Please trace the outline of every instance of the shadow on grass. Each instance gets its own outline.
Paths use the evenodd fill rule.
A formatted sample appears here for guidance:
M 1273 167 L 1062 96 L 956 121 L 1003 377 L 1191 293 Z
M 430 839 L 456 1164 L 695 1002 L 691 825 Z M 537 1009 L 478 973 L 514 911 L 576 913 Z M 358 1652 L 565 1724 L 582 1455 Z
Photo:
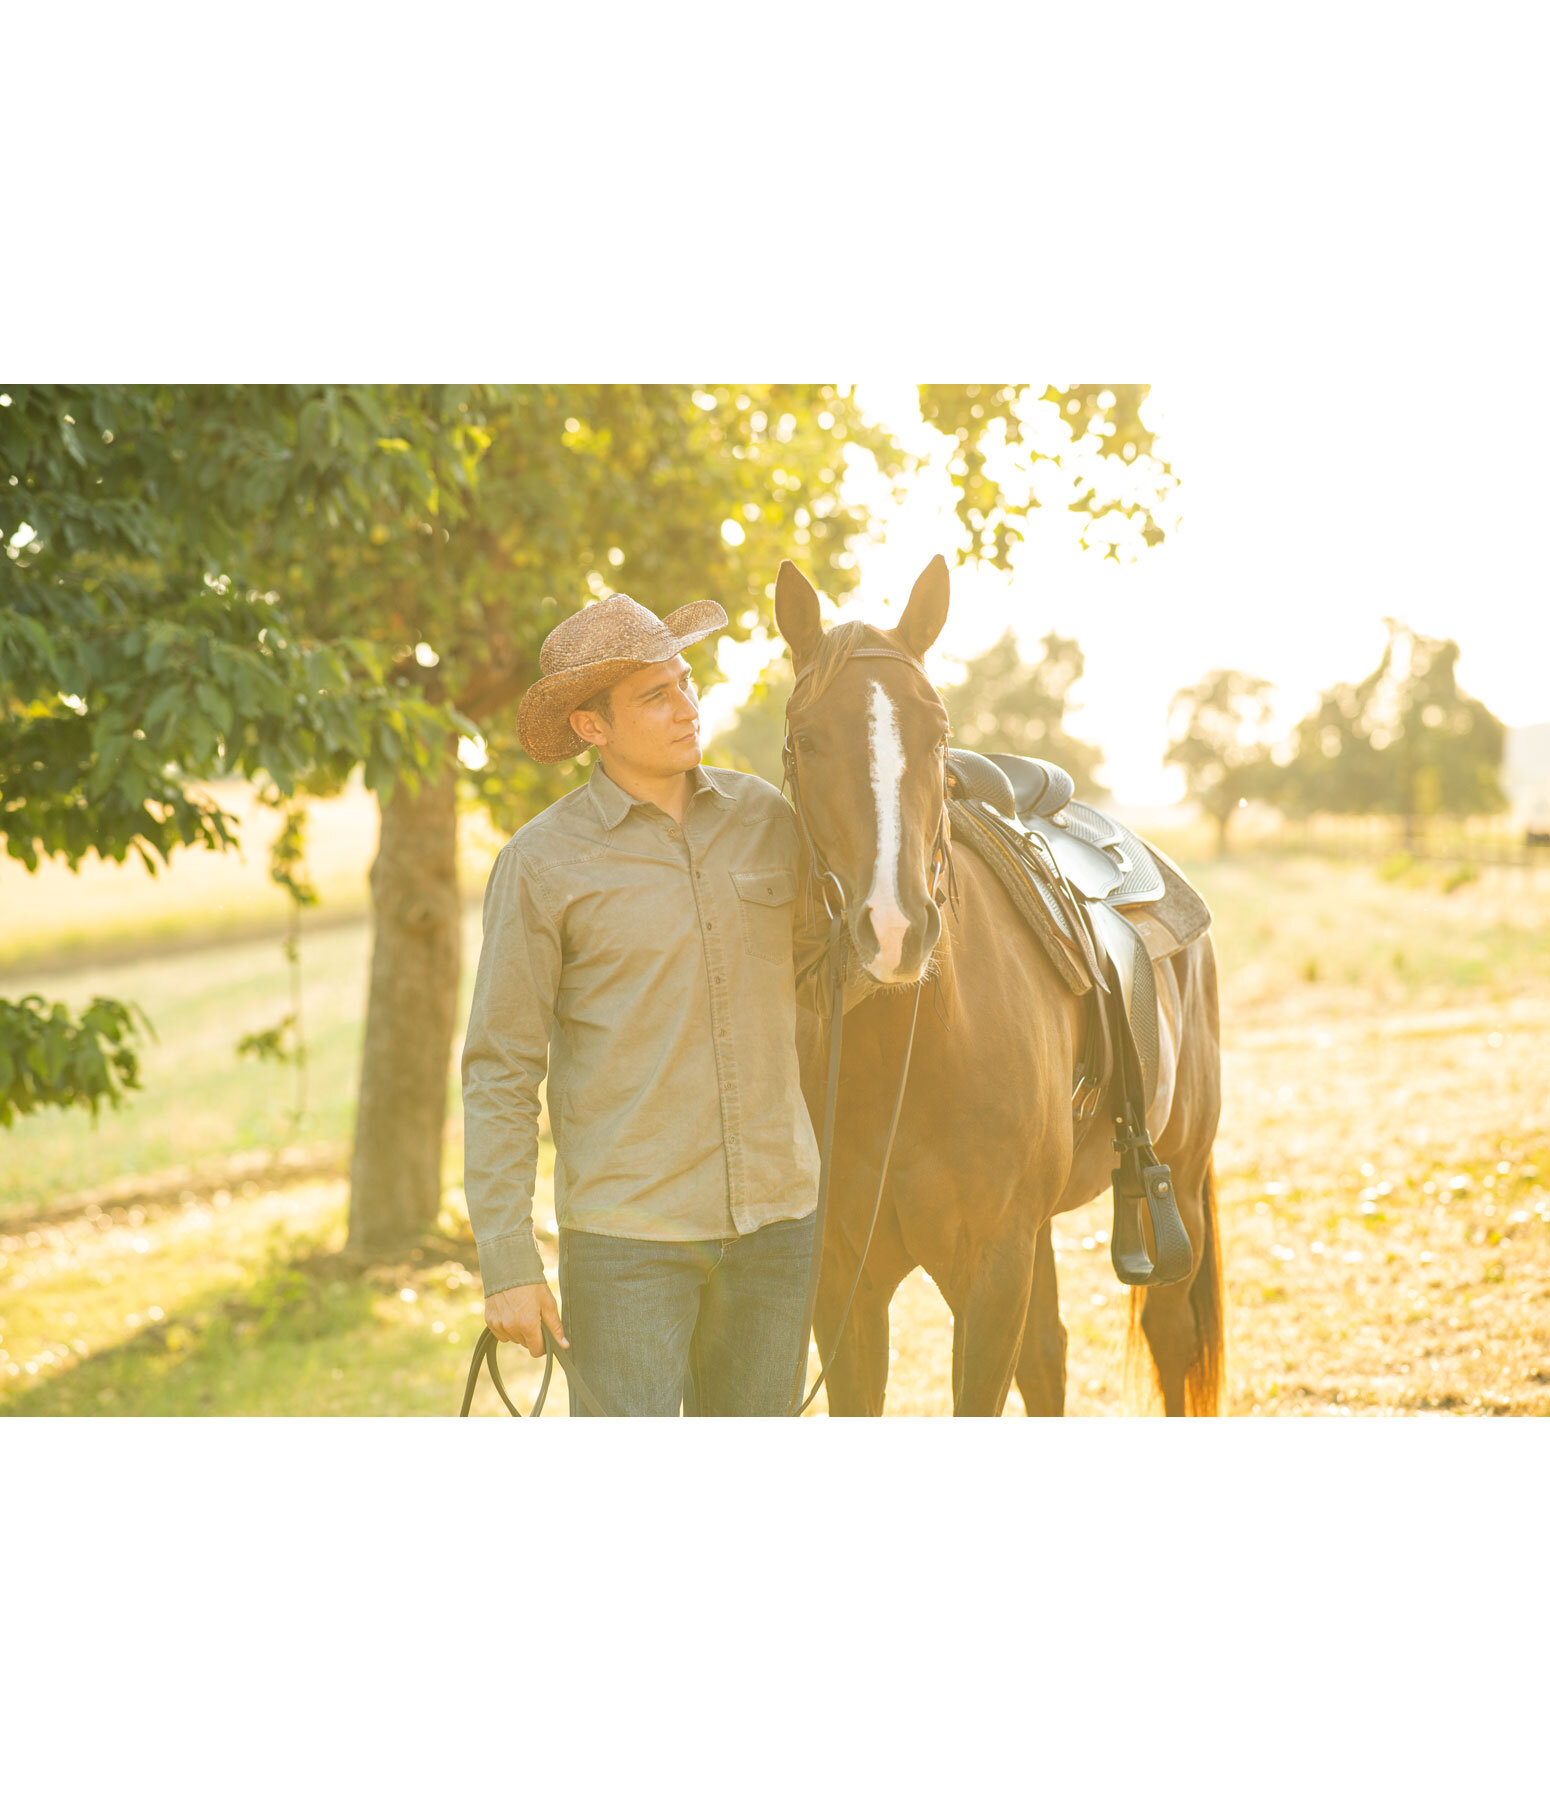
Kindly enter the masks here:
M 368 1266 L 304 1240 L 274 1250 L 254 1280 L 194 1295 L 175 1313 L 1 1401 L 0 1416 L 341 1416 L 455 1413 L 467 1356 L 478 1330 L 447 1329 L 463 1289 L 478 1290 L 468 1275 L 474 1247 L 454 1239 L 434 1239 L 399 1264 Z M 412 1311 L 402 1300 L 433 1279 L 441 1307 Z

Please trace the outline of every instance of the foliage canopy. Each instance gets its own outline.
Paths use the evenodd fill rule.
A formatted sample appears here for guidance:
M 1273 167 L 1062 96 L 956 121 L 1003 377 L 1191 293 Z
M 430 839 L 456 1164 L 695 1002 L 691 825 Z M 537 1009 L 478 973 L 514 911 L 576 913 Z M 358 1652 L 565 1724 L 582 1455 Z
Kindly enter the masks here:
M 382 512 L 366 538 L 340 539 L 320 562 L 288 571 L 287 596 L 320 634 L 361 633 L 428 696 L 449 699 L 483 736 L 485 759 L 472 784 L 500 828 L 510 830 L 577 781 L 574 761 L 540 768 L 525 756 L 516 737 L 516 701 L 540 673 L 538 651 L 546 634 L 584 600 L 620 589 L 662 615 L 692 600 L 714 600 L 729 614 L 728 637 L 745 638 L 765 614 L 779 561 L 794 552 L 831 595 L 845 594 L 857 579 L 851 542 L 867 521 L 838 494 L 849 456 L 873 456 L 891 473 L 901 465 L 889 436 L 865 420 L 846 389 L 826 384 L 564 384 L 484 390 L 468 403 L 468 428 L 481 446 L 476 477 L 455 520 L 420 504 Z M 702 688 L 718 678 L 714 639 L 689 654 Z
M 451 717 L 395 675 L 369 641 L 322 642 L 300 630 L 269 581 L 274 546 L 302 558 L 316 544 L 365 533 L 379 508 L 432 501 L 466 483 L 474 449 L 459 426 L 422 411 L 408 418 L 386 390 L 325 388 L 25 387 L 0 395 L 0 828 L 8 855 L 30 868 L 55 855 L 75 869 L 89 852 L 120 861 L 134 852 L 153 875 L 179 845 L 233 846 L 233 820 L 198 783 L 231 773 L 265 781 L 278 798 L 310 783 L 334 784 L 359 763 L 379 787 L 428 770 L 446 739 Z M 115 1104 L 137 1077 L 131 1012 L 102 998 L 73 1022 L 64 1008 L 0 1001 L 0 1117 L 41 1104 Z
M 961 446 L 949 469 L 958 494 L 956 510 L 970 540 L 959 560 L 983 560 L 998 568 L 1009 568 L 1012 548 L 1024 535 L 1019 522 L 1041 507 L 1055 504 L 1087 517 L 1083 546 L 1103 545 L 1106 559 L 1131 559 L 1165 540 L 1178 481 L 1169 464 L 1154 454 L 1155 434 L 1142 422 L 1141 409 L 1151 388 L 1143 384 L 1069 384 L 924 385 L 919 390 L 922 417 Z

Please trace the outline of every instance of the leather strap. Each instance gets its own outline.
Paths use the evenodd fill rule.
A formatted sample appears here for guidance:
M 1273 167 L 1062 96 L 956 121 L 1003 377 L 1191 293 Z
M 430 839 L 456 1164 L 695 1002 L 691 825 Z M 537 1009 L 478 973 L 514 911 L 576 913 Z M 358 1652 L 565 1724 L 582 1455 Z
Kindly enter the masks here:
M 804 1302 L 803 1322 L 788 1416 L 800 1416 L 807 1403 L 802 1397 L 806 1355 L 814 1318 L 821 1266 L 843 1034 L 843 1008 L 846 950 L 845 913 L 832 914 L 830 938 L 826 954 L 830 964 L 831 998 L 829 1025 L 829 1045 L 820 1154 L 820 1166 L 812 1249 Z
M 470 1366 L 459 1416 L 469 1416 L 481 1368 L 487 1366 L 497 1393 L 512 1417 L 536 1417 L 541 1413 L 551 1381 L 554 1364 L 558 1362 L 566 1377 L 571 1392 L 586 1411 L 594 1416 L 608 1416 L 605 1409 L 577 1371 L 569 1351 L 559 1344 L 545 1323 L 542 1327 L 545 1349 L 545 1364 L 543 1377 L 530 1414 L 524 1415 L 511 1399 L 503 1382 L 497 1361 L 498 1341 L 490 1329 L 485 1328 L 477 1341 Z
M 830 1029 L 831 1037 L 813 1248 L 793 1392 L 787 1416 L 801 1417 L 823 1386 L 838 1351 L 859 1284 L 879 1216 L 887 1172 L 909 1070 L 923 981 L 916 983 L 911 1015 L 898 1088 L 880 1163 L 877 1187 L 857 1268 L 827 1355 L 821 1357 L 820 1371 L 805 1399 L 801 1393 L 807 1347 L 811 1336 L 822 1262 L 842 1034 L 844 973 L 842 951 L 836 959 Z M 842 915 L 835 920 L 836 931 L 831 936 L 831 950 L 844 922 Z

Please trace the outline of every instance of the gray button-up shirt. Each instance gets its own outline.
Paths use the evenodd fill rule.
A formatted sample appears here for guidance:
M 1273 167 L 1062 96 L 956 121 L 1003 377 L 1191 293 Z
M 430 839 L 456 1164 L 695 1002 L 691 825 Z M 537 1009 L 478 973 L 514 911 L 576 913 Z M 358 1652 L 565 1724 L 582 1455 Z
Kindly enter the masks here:
M 677 1241 L 728 1237 L 810 1213 L 816 1204 L 818 1152 L 799 1082 L 793 937 L 803 946 L 798 900 L 803 861 L 794 813 L 779 792 L 756 775 L 695 767 L 683 828 L 652 802 L 634 800 L 596 762 L 586 782 L 522 827 L 502 849 L 489 877 L 483 908 L 484 934 L 462 1060 L 466 1195 L 487 1294 L 544 1278 L 531 1224 L 541 1082 L 547 1069 L 557 1220 L 562 1227 L 636 1238 Z

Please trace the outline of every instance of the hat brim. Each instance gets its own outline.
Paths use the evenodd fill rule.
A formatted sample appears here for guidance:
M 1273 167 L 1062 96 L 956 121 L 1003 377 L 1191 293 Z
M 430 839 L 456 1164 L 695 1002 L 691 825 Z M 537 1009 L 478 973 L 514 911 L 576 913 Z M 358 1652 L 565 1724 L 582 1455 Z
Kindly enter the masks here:
M 584 665 L 543 678 L 527 690 L 520 705 L 517 726 L 519 738 L 526 753 L 539 763 L 554 763 L 580 754 L 591 746 L 569 725 L 569 714 L 629 671 L 668 659 L 729 623 L 719 603 L 703 601 L 690 603 L 663 617 L 661 623 L 668 635 L 667 643 L 652 647 L 662 651 L 649 657 L 618 657 Z

